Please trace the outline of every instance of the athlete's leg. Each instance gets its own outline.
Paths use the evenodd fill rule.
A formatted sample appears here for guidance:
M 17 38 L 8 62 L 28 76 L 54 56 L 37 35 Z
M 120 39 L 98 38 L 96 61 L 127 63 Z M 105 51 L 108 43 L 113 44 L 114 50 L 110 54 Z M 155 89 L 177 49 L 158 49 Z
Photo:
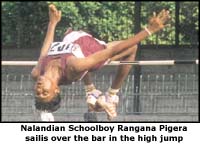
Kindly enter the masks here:
M 115 89 L 119 89 L 122 85 L 124 80 L 127 76 L 132 66 L 133 65 L 120 65 L 118 68 L 118 70 L 114 80 L 112 84 L 111 88 Z M 123 52 L 119 53 L 109 59 L 112 61 L 119 60 L 130 61 L 134 61 L 135 59 L 136 54 L 137 50 L 137 45 L 136 45 L 134 46 L 133 46 L 124 50 Z M 113 47 L 117 45 L 123 41 L 113 41 L 115 42 L 108 43 L 108 48 L 111 47 Z
M 157 32 L 165 27 L 166 22 L 170 19 L 169 11 L 165 10 L 162 10 L 158 15 L 154 14 L 152 18 L 151 18 L 147 27 L 148 28 L 146 28 L 135 35 L 127 39 L 122 41 L 116 45 L 108 47 L 107 49 L 97 52 L 91 55 L 86 58 L 82 59 L 75 59 L 71 60 L 71 68 L 78 72 L 85 71 L 91 68 L 97 64 L 115 56 L 131 47 L 138 44 L 138 43 L 146 38 L 152 34 Z
M 97 104 L 104 108 L 104 109 L 108 115 L 108 119 L 110 120 L 117 116 L 117 112 L 116 110 L 119 100 L 119 96 L 118 98 L 117 94 L 128 74 L 131 69 L 132 65 L 122 65 L 118 67 L 118 70 L 114 80 L 113 81 L 111 86 L 105 94 L 105 96 L 100 97 L 97 102 Z M 111 60 L 117 60 L 134 61 L 135 59 L 136 54 L 137 50 L 137 46 L 134 46 L 127 49 L 127 50 L 123 52 L 118 54 L 111 58 Z
M 122 85 L 128 74 L 132 67 L 132 65 L 120 65 L 118 68 L 118 70 L 114 80 L 111 87 L 113 89 L 117 89 L 121 88 Z M 137 46 L 132 46 L 134 47 L 131 47 L 122 53 L 113 57 L 113 58 L 110 59 L 113 60 L 117 60 L 121 59 L 119 60 L 130 61 L 134 61 L 135 59 L 136 54 L 137 50 Z
M 92 79 L 92 74 L 93 73 L 89 72 L 83 77 L 83 81 L 85 85 L 89 85 L 93 84 Z

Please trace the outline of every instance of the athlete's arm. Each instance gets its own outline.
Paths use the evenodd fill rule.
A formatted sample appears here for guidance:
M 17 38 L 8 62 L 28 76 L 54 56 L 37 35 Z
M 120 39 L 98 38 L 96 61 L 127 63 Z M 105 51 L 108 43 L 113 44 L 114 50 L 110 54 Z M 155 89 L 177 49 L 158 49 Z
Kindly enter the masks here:
M 47 33 L 42 47 L 41 50 L 37 65 L 33 68 L 31 74 L 33 78 L 33 79 L 37 79 L 38 75 L 39 77 L 40 62 L 43 57 L 47 55 L 48 50 L 52 42 L 53 42 L 54 32 L 56 25 L 57 24 L 49 23 Z
M 43 43 L 43 45 L 41 49 L 40 58 L 44 56 L 46 56 L 46 55 L 51 44 L 53 42 L 55 30 L 57 24 L 61 19 L 61 11 L 58 11 L 54 5 L 49 5 L 49 19 L 50 19 L 49 21 L 48 28 L 45 39 Z
M 58 11 L 55 6 L 51 4 L 50 6 L 49 4 L 49 22 L 47 31 L 44 42 L 43 41 L 43 45 L 41 49 L 40 55 L 38 60 L 38 64 L 33 68 L 31 74 L 33 79 L 37 79 L 37 78 L 39 75 L 40 61 L 42 58 L 43 57 L 47 55 L 48 49 L 49 49 L 52 42 L 53 42 L 55 30 L 57 24 L 61 19 L 61 11 Z

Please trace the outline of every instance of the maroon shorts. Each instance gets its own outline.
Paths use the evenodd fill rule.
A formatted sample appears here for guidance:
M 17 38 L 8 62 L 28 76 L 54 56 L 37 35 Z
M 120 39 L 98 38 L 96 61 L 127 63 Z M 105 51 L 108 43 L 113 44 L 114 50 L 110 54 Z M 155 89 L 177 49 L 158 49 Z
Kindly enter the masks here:
M 105 49 L 105 45 L 101 44 L 96 40 L 92 37 L 88 36 L 85 36 L 81 37 L 73 43 L 79 44 L 85 57 L 86 57 L 97 52 L 102 50 Z M 102 62 L 98 64 L 94 67 L 91 69 L 90 70 L 92 71 L 100 68 L 104 65 L 105 61 Z

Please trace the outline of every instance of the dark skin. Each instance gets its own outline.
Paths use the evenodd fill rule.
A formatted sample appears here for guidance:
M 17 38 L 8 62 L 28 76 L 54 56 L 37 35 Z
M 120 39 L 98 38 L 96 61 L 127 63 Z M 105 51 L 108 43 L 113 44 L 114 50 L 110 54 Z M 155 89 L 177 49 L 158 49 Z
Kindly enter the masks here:
M 122 60 L 131 61 L 135 60 L 137 49 L 137 44 L 149 36 L 148 32 L 146 30 L 142 30 L 137 34 L 125 40 L 121 41 L 117 41 L 111 42 L 106 45 L 106 49 L 97 52 L 84 58 L 78 58 L 72 55 L 68 59 L 66 63 L 68 65 L 66 68 L 66 75 L 69 81 L 76 81 L 81 77 L 83 72 L 89 70 L 96 65 L 101 62 L 108 60 L 108 59 L 113 60 Z M 40 56 L 38 60 L 38 64 L 33 68 L 32 73 L 32 77 L 36 80 L 35 89 L 37 96 L 40 100 L 44 102 L 48 102 L 52 100 L 60 91 L 58 84 L 61 77 L 61 66 L 60 59 L 57 59 L 50 62 L 48 64 L 45 68 L 45 71 L 43 76 L 40 75 L 41 63 L 41 59 L 47 55 L 48 50 L 50 46 L 53 41 L 55 30 L 57 24 L 61 19 L 61 11 L 58 11 L 54 5 L 49 5 L 49 18 L 50 18 L 47 32 L 41 51 Z M 147 27 L 152 34 L 164 28 L 164 24 L 170 19 L 169 12 L 170 11 L 162 10 L 158 15 L 154 14 L 149 23 Z M 131 65 L 123 65 L 118 67 L 118 71 L 114 80 L 111 87 L 114 89 L 117 89 L 121 87 L 125 78 L 126 78 L 131 68 Z M 91 77 L 89 72 L 83 79 L 85 84 L 87 85 L 92 83 Z

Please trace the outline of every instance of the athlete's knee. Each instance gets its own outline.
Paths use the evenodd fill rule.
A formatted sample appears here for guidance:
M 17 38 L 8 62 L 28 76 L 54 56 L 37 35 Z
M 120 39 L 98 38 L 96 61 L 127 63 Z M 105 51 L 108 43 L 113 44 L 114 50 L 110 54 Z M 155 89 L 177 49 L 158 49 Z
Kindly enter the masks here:
M 135 58 L 138 46 L 136 45 L 135 45 L 131 47 L 131 51 L 127 57 L 128 57 L 132 60 Z
M 134 61 L 136 56 L 135 54 L 131 54 L 123 58 L 122 59 L 122 60 L 129 61 Z
M 133 52 L 131 52 L 135 54 L 137 52 L 138 46 L 138 45 L 134 45 L 133 48 L 132 46 Z

